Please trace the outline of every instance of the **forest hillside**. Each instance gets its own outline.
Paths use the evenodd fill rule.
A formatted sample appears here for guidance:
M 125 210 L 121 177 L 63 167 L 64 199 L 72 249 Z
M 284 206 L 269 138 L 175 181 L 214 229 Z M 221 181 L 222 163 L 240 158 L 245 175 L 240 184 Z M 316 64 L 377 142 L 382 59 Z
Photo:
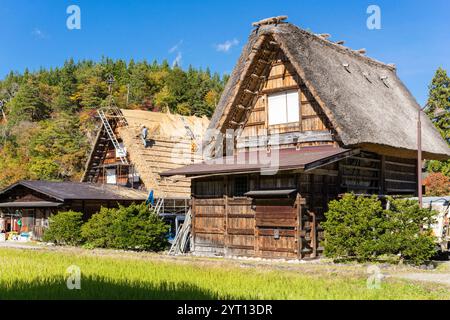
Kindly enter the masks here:
M 99 125 L 95 117 L 97 109 L 109 103 L 109 86 L 108 79 L 115 79 L 111 86 L 111 91 L 114 103 L 120 108 L 156 111 L 169 111 L 184 115 L 211 116 L 228 77 L 191 67 L 185 70 L 177 66 L 170 66 L 167 61 L 153 63 L 116 60 L 105 58 L 101 62 L 67 60 L 62 68 L 42 69 L 36 72 L 10 73 L 0 83 L 0 99 L 3 103 L 4 118 L 0 111 L 0 188 L 22 179 L 69 180 L 78 181 L 82 174 L 87 156 Z

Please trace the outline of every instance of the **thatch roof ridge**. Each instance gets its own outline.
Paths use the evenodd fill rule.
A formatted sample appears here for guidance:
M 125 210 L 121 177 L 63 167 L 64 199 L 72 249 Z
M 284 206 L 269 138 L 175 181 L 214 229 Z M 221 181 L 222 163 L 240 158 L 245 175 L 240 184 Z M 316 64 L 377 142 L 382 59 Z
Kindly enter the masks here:
M 315 37 L 315 40 L 322 42 L 324 45 L 329 46 L 336 50 L 353 55 L 355 58 L 360 59 L 370 64 L 373 64 L 379 66 L 384 67 L 392 71 L 396 71 L 396 67 L 394 65 L 380 61 L 376 59 L 366 55 L 359 53 L 355 50 L 349 47 L 342 45 L 336 43 L 320 36 L 307 30 L 302 29 L 295 26 L 296 25 L 288 24 L 286 25 L 296 28 L 298 32 L 304 33 L 306 37 L 307 36 Z
M 419 104 L 398 77 L 394 67 L 365 56 L 288 23 L 276 25 L 265 25 L 253 30 L 226 87 L 210 123 L 210 129 L 220 128 L 242 82 L 241 77 L 250 64 L 249 57 L 254 46 L 261 37 L 270 36 L 277 42 L 294 67 L 307 88 L 311 91 L 338 133 L 338 138 L 345 147 L 372 144 L 413 151 L 417 149 L 416 138 L 416 122 Z M 446 158 L 450 156 L 450 150 L 430 120 L 424 114 L 423 119 L 423 149 L 427 158 Z

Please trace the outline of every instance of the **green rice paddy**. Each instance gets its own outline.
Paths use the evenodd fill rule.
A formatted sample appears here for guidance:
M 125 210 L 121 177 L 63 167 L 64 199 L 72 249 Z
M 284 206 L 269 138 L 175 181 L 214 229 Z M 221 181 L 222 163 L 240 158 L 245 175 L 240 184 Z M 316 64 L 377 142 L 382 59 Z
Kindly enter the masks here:
M 108 254 L 99 254 L 94 251 L 84 250 L 66 251 L 46 250 L 0 249 L 0 299 L 450 299 L 450 292 L 448 288 L 436 286 L 424 286 L 403 281 L 389 279 L 383 280 L 379 289 L 369 289 L 366 284 L 367 275 L 330 273 L 322 272 L 302 271 L 301 265 L 287 269 L 258 266 L 244 266 L 239 263 L 216 259 L 211 260 L 191 258 L 167 259 L 158 255 Z M 68 290 L 67 285 L 68 273 L 67 268 L 73 265 L 79 267 L 81 272 L 80 290 Z

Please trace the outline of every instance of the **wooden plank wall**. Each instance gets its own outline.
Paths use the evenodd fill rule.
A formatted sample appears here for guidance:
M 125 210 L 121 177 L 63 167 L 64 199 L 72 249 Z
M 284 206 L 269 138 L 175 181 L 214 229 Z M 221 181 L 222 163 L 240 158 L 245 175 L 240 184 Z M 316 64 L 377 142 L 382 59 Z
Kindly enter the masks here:
M 414 159 L 402 159 L 363 152 L 359 155 L 304 173 L 295 172 L 283 173 L 273 176 L 262 176 L 254 174 L 235 176 L 225 176 L 193 179 L 193 199 L 192 203 L 194 251 L 199 254 L 235 256 L 252 256 L 270 258 L 302 259 L 319 257 L 323 252 L 324 231 L 322 227 L 329 201 L 337 199 L 342 192 L 362 192 L 366 194 L 383 194 L 383 189 L 388 193 L 415 195 L 415 190 L 409 188 L 416 186 L 416 178 L 413 174 L 415 168 Z M 298 194 L 290 199 L 252 199 L 235 195 L 234 180 L 246 176 L 248 180 L 248 190 L 296 189 Z M 367 183 L 357 184 L 361 181 L 375 181 L 374 187 L 368 187 Z

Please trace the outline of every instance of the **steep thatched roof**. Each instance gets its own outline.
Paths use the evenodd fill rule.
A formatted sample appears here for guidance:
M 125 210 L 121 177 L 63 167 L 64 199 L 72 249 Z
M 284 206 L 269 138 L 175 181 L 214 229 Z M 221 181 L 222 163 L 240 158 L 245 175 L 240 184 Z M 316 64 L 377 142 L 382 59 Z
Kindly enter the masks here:
M 130 128 L 134 128 L 140 132 L 142 126 L 145 125 L 149 130 L 148 134 L 152 137 L 179 138 L 186 138 L 188 139 L 185 125 L 189 126 L 195 136 L 201 137 L 204 133 L 209 124 L 209 120 L 205 116 L 201 118 L 194 116 L 183 116 L 176 114 L 144 111 L 142 110 L 135 110 L 121 109 L 122 112 L 128 123 Z
M 129 125 L 118 129 L 127 151 L 129 160 L 137 170 L 147 190 L 153 190 L 156 197 L 190 197 L 190 180 L 180 177 L 170 180 L 161 178 L 159 174 L 164 171 L 179 168 L 202 160 L 200 153 L 192 149 L 193 143 L 197 145 L 202 141 L 204 133 L 208 127 L 209 121 L 206 117 L 184 116 L 175 114 L 123 109 L 122 112 Z M 142 126 L 146 126 L 148 130 L 148 144 L 145 148 L 140 137 Z M 193 142 L 191 133 L 196 137 Z
M 419 104 L 397 76 L 395 67 L 381 63 L 368 57 L 287 23 L 261 25 L 252 32 L 247 43 L 226 87 L 210 123 L 210 129 L 223 129 L 226 115 L 235 104 L 236 95 L 251 62 L 249 58 L 256 43 L 264 34 L 272 37 L 278 44 L 292 64 L 295 70 L 308 89 L 312 93 L 334 127 L 343 147 L 374 145 L 412 151 L 417 149 L 417 121 Z M 422 119 L 422 138 L 424 155 L 429 159 L 444 159 L 450 157 L 450 149 L 424 113 Z

